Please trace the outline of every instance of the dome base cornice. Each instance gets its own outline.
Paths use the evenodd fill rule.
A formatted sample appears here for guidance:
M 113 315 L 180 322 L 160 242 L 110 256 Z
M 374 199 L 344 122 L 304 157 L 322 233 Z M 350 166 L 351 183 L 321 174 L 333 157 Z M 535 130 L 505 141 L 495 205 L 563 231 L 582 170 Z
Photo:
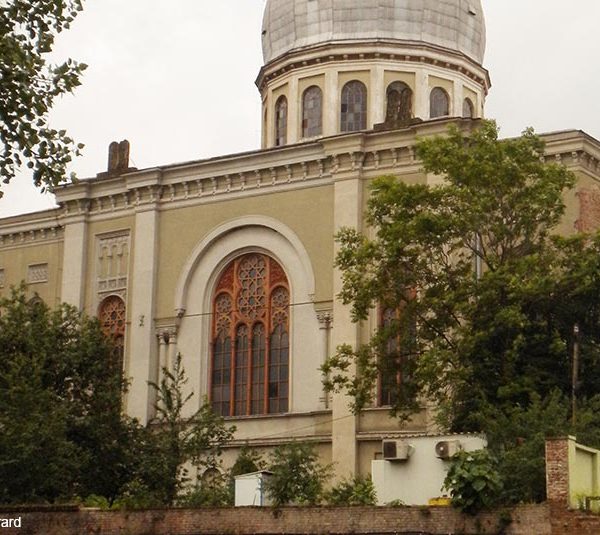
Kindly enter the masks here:
M 262 67 L 256 80 L 256 85 L 262 93 L 268 84 L 291 72 L 305 68 L 336 63 L 345 63 L 359 66 L 361 62 L 383 61 L 395 63 L 423 65 L 445 69 L 462 74 L 481 86 L 486 96 L 491 86 L 490 74 L 486 69 L 462 53 L 421 42 L 387 39 L 369 40 L 351 40 L 308 47 L 285 54 L 271 61 Z

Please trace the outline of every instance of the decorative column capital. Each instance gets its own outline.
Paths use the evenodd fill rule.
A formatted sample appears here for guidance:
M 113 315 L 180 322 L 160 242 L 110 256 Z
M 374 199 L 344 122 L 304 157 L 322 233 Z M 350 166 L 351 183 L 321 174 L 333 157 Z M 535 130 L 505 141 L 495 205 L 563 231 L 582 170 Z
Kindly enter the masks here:
M 317 313 L 317 319 L 319 323 L 320 329 L 326 329 L 326 330 L 330 329 L 333 323 L 333 311 L 322 311 Z

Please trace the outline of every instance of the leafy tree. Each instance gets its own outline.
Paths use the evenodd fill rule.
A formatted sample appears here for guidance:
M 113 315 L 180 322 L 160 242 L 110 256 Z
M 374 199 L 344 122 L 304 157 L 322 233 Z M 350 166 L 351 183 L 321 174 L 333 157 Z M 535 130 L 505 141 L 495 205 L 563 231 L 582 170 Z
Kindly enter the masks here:
M 590 445 L 600 445 L 600 427 L 596 413 L 600 397 L 600 234 L 559 237 L 554 231 L 564 214 L 563 193 L 575 185 L 575 178 L 565 167 L 544 161 L 544 143 L 529 129 L 518 139 L 499 140 L 496 124 L 486 121 L 479 128 L 466 134 L 453 127 L 446 136 L 420 140 L 416 148 L 425 172 L 440 177 L 436 185 L 402 183 L 392 176 L 374 180 L 365 216 L 374 233 L 372 239 L 352 229 L 343 229 L 337 236 L 341 249 L 335 261 L 343 275 L 342 301 L 352 305 L 354 321 L 366 319 L 376 305 L 400 311 L 398 319 L 379 329 L 370 342 L 356 348 L 342 345 L 323 367 L 327 388 L 350 394 L 355 412 L 371 402 L 378 375 L 393 376 L 400 369 L 407 380 L 395 386 L 393 412 L 402 418 L 408 417 L 425 398 L 436 402 L 441 426 L 453 431 L 484 431 L 499 461 L 498 469 L 505 483 L 504 500 L 510 502 L 544 499 L 543 446 L 545 436 L 575 432 Z M 580 347 L 580 380 L 576 387 L 578 406 L 573 427 L 570 405 L 573 344 Z M 398 341 L 396 354 L 389 352 L 391 338 Z M 354 377 L 346 373 L 354 364 L 359 371 Z
M 65 180 L 66 169 L 74 154 L 79 155 L 83 145 L 76 145 L 64 130 L 55 130 L 48 125 L 48 114 L 56 99 L 80 85 L 80 77 L 86 66 L 69 60 L 59 65 L 49 65 L 45 56 L 52 50 L 56 36 L 69 27 L 76 16 L 82 9 L 83 0 L 5 0 L 0 5 L 0 138 L 2 145 L 0 152 L 0 178 L 8 184 L 23 163 L 33 171 L 33 181 L 35 185 L 50 189 Z
M 160 384 L 150 383 L 157 393 L 157 400 L 155 406 L 157 414 L 143 440 L 141 450 L 140 464 L 137 475 L 128 491 L 129 503 L 134 505 L 138 494 L 143 505 L 155 502 L 164 505 L 173 505 L 190 480 L 188 470 L 188 463 L 198 472 L 219 470 L 223 444 L 232 439 L 236 427 L 225 425 L 223 418 L 215 414 L 206 398 L 198 411 L 188 417 L 184 414 L 185 405 L 193 398 L 193 393 L 185 395 L 184 390 L 188 381 L 179 353 L 171 370 L 163 368 Z
M 487 122 L 467 136 L 454 127 L 447 136 L 420 140 L 416 149 L 426 172 L 445 177 L 439 185 L 405 184 L 390 176 L 374 181 L 365 217 L 376 234 L 372 240 L 352 229 L 343 229 L 337 237 L 342 249 L 335 260 L 343 275 L 342 301 L 351 305 L 355 321 L 364 320 L 378 303 L 401 310 L 400 319 L 376 333 L 371 342 L 356 349 L 343 345 L 324 367 L 328 389 L 345 390 L 353 397 L 356 411 L 371 401 L 378 373 L 395 366 L 399 359 L 389 357 L 384 350 L 390 337 L 403 337 L 403 374 L 411 379 L 397 386 L 395 413 L 406 417 L 415 409 L 419 396 L 437 401 L 443 423 L 451 429 L 481 430 L 481 409 L 490 406 L 528 406 L 532 392 L 546 398 L 555 388 L 566 394 L 570 391 L 570 356 L 574 340 L 573 327 L 576 322 L 583 334 L 580 339 L 582 365 L 585 370 L 578 394 L 584 399 L 598 392 L 599 353 L 600 237 L 592 236 L 559 237 L 551 233 L 564 214 L 563 192 L 574 185 L 574 176 L 561 165 L 543 162 L 544 143 L 528 129 L 519 139 L 499 140 L 495 123 Z M 361 373 L 351 378 L 344 372 L 355 362 Z
M 319 462 L 317 453 L 311 445 L 302 443 L 294 442 L 278 446 L 272 453 L 268 469 L 273 473 L 266 484 L 266 489 L 273 500 L 275 506 L 295 504 L 304 505 L 313 505 L 319 503 L 323 496 L 324 486 L 331 473 L 331 466 L 323 466 Z
M 64 305 L 52 311 L 43 302 L 27 301 L 24 286 L 12 290 L 11 297 L 0 300 L 0 479 L 0 502 L 29 502 L 52 501 L 84 494 L 102 494 L 111 499 L 119 493 L 119 488 L 128 478 L 126 456 L 129 422 L 120 417 L 121 396 L 126 385 L 111 361 L 113 353 L 111 345 L 104 337 L 97 321 L 81 315 L 75 308 Z

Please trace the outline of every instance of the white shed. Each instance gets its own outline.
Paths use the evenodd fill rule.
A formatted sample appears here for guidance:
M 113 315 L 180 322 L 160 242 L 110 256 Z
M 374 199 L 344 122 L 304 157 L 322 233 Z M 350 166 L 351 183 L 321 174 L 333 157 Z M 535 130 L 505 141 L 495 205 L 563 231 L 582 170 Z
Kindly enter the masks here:
M 268 506 L 272 505 L 272 501 L 269 497 L 266 491 L 266 482 L 272 473 L 268 471 L 260 471 L 241 475 L 235 477 L 235 506 Z

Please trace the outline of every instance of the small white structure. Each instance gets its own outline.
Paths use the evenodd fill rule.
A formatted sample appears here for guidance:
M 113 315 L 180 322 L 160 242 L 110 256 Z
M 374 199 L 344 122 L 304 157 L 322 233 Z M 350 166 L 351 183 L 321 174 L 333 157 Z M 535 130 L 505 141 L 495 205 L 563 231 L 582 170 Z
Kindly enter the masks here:
M 391 439 L 384 439 L 382 443 L 382 459 L 371 461 L 372 478 L 377 495 L 378 506 L 397 500 L 407 505 L 427 505 L 430 499 L 442 496 L 442 486 L 453 454 L 460 450 L 473 451 L 487 447 L 487 442 L 483 436 L 470 434 L 454 434 L 452 435 L 414 435 Z
M 268 506 L 272 505 L 272 501 L 269 497 L 266 491 L 266 482 L 272 473 L 268 471 L 260 471 L 241 475 L 235 477 L 235 506 Z

